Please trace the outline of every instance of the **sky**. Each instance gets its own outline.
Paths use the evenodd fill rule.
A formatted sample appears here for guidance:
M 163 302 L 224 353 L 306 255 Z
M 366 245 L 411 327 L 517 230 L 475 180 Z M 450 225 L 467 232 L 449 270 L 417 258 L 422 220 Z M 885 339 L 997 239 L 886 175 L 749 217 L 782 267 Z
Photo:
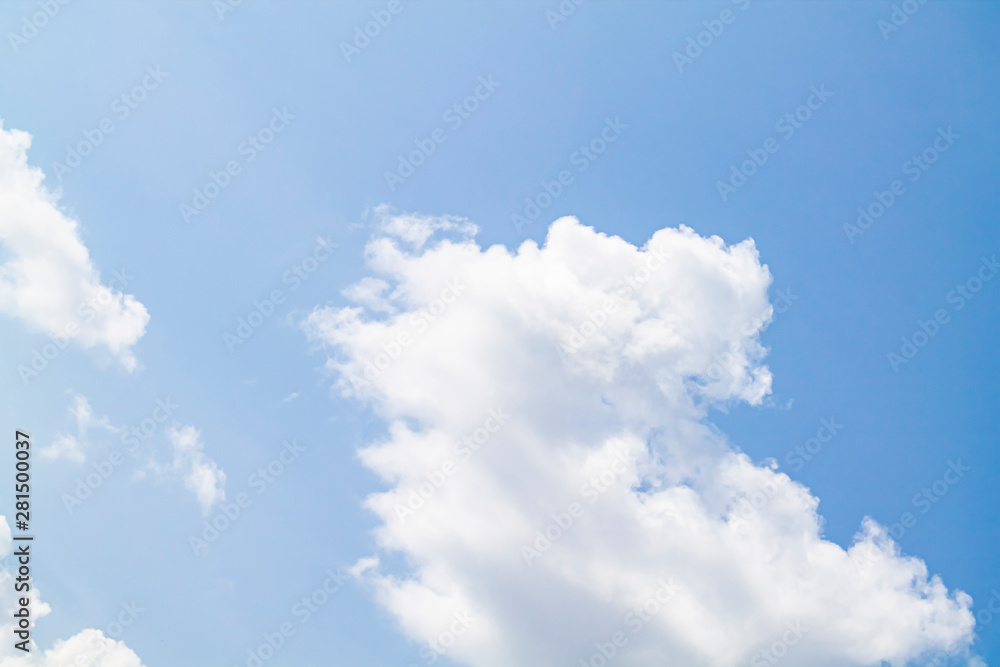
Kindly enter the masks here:
M 985 665 L 1000 662 L 1000 530 L 998 232 L 1000 9 L 990 1 L 672 2 L 390 0 L 373 2 L 12 0 L 0 6 L 0 420 L 32 437 L 33 624 L 31 654 L 14 649 L 6 620 L 0 667 L 373 665 L 592 665 Z M 13 613 L 13 467 L 1 476 L 2 604 Z

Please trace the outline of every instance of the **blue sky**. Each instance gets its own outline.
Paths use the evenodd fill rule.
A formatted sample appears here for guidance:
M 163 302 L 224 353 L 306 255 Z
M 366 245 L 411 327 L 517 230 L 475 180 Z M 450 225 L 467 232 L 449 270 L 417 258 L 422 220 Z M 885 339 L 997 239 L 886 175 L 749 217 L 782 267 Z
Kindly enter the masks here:
M 479 247 L 544 241 L 550 223 L 564 216 L 640 247 L 659 229 L 684 225 L 732 245 L 751 237 L 771 276 L 770 303 L 788 305 L 760 335 L 773 379 L 770 394 L 755 406 L 737 398 L 712 404 L 703 420 L 759 465 L 769 457 L 820 500 L 824 538 L 847 549 L 866 515 L 889 527 L 910 511 L 916 523 L 894 534 L 903 553 L 917 557 L 951 589 L 967 591 L 979 613 L 1000 586 L 998 491 L 998 280 L 961 299 L 952 290 L 986 275 L 998 250 L 997 5 L 989 2 L 925 2 L 891 33 L 892 2 L 585 2 L 554 24 L 559 2 L 400 2 L 386 27 L 347 59 L 342 48 L 387 2 L 245 2 L 220 16 L 212 2 L 77 2 L 66 3 L 27 43 L 10 44 L 39 3 L 7 1 L 1 10 L 0 109 L 4 129 L 31 133 L 28 164 L 43 170 L 105 285 L 135 296 L 150 315 L 143 335 L 129 347 L 138 364 L 131 373 L 109 347 L 71 344 L 26 384 L 17 370 L 49 341 L 38 323 L 8 307 L 0 321 L 6 351 L 0 408 L 8 429 L 28 430 L 42 447 L 78 430 L 70 409 L 79 395 L 109 424 L 78 437 L 86 460 L 37 458 L 35 582 L 53 611 L 34 630 L 41 650 L 88 627 L 104 630 L 133 599 L 144 611 L 119 637 L 148 665 L 239 665 L 328 575 L 377 553 L 383 575 L 407 576 L 417 556 L 383 550 L 372 533 L 382 523 L 364 499 L 390 486 L 358 458 L 357 450 L 385 438 L 392 405 L 343 397 L 326 362 L 335 352 L 304 324 L 311 312 L 350 304 L 341 292 L 370 274 L 365 248 L 383 227 L 382 203 L 399 213 L 466 218 L 476 224 Z M 400 611 L 379 601 L 379 585 L 361 577 L 347 581 L 266 664 L 426 665 Z M 217 502 L 206 515 L 184 480 L 186 465 L 224 471 L 225 503 L 245 492 L 252 502 L 201 556 L 188 543 L 220 510 Z M 121 445 L 119 428 L 139 426 L 168 398 L 177 408 L 81 506 L 68 513 L 62 495 Z M 384 175 L 437 131 L 444 138 L 406 180 L 390 188 Z M 563 171 L 573 180 L 521 231 L 511 221 Z M 231 352 L 224 338 L 277 290 L 281 303 Z M 768 143 L 775 151 L 724 201 L 717 184 Z M 988 662 L 1000 659 L 1000 626 L 979 617 L 972 652 Z M 898 180 L 902 188 L 882 216 L 859 235 L 844 229 Z M 219 194 L 187 222 L 181 209 L 228 164 L 236 163 Z M 790 453 L 816 435 L 826 418 L 844 426 L 809 460 L 797 467 Z M 264 487 L 250 478 L 293 440 L 305 449 Z M 56 165 L 107 118 L 99 145 L 60 179 Z M 203 458 L 177 460 L 170 429 L 197 428 Z M 935 334 L 896 369 L 889 358 L 943 309 Z M 724 12 L 729 21 L 690 63 L 674 57 Z M 609 127 L 617 128 L 605 151 L 581 162 L 580 154 Z M 940 138 L 933 163 L 914 178 L 913 162 Z M 968 468 L 956 482 L 932 487 L 958 461 Z M 252 151 L 244 141 L 270 128 L 274 140 Z M 792 132 L 777 123 L 811 101 Z M 466 118 L 446 114 L 480 91 Z M 127 286 L 114 287 L 114 270 L 129 277 Z M 440 659 L 477 665 L 463 654 Z

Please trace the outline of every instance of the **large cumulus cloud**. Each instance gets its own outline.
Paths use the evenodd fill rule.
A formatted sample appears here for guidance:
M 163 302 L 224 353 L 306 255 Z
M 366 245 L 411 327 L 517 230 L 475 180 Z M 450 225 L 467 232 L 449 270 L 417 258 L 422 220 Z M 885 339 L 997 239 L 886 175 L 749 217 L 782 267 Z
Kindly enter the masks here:
M 881 526 L 866 519 L 848 550 L 823 539 L 817 498 L 770 463 L 753 463 L 707 421 L 709 408 L 738 400 L 759 405 L 770 391 L 771 378 L 758 336 L 772 315 L 767 293 L 771 278 L 751 239 L 728 247 L 719 237 L 703 238 L 689 228 L 661 229 L 640 248 L 564 217 L 552 224 L 542 248 L 528 240 L 513 253 L 503 246 L 478 247 L 471 225 L 421 223 L 408 231 L 407 219 L 382 209 L 383 223 L 365 250 L 373 274 L 361 286 L 380 280 L 378 308 L 366 297 L 357 306 L 316 308 L 304 323 L 309 335 L 326 346 L 338 394 L 369 405 L 388 423 L 387 436 L 359 451 L 362 462 L 383 478 L 387 488 L 365 501 L 381 522 L 376 534 L 381 554 L 403 554 L 404 570 L 389 571 L 372 557 L 357 567 L 406 633 L 424 645 L 428 662 L 441 654 L 478 667 L 602 664 L 596 657 L 619 634 L 613 657 L 618 665 L 743 665 L 779 650 L 786 665 L 897 665 L 939 649 L 964 657 L 974 634 L 969 595 L 948 588 L 917 559 L 902 555 Z M 427 242 L 428 228 L 453 236 Z

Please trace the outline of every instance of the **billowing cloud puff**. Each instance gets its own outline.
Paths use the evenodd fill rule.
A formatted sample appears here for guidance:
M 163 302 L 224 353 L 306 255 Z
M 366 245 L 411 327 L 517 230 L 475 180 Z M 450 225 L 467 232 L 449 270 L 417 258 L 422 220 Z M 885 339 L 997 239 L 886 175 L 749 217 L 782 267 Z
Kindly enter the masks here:
M 21 320 L 31 329 L 43 332 L 62 344 L 71 339 L 84 348 L 104 346 L 131 372 L 137 365 L 131 347 L 144 335 L 149 316 L 144 306 L 133 297 L 119 291 L 129 279 L 123 274 L 116 275 L 108 286 L 104 284 L 80 237 L 77 223 L 59 208 L 56 197 L 44 187 L 42 170 L 28 166 L 26 154 L 32 137 L 24 131 L 3 129 L 0 122 L 0 240 L 4 253 L 0 269 L 0 311 Z
M 392 308 L 321 307 L 303 323 L 310 337 L 326 345 L 338 392 L 368 403 L 389 425 L 387 436 L 359 452 L 362 462 L 381 476 L 388 488 L 366 500 L 381 522 L 376 535 L 381 551 L 405 555 L 406 571 L 389 573 L 372 558 L 356 567 L 408 634 L 423 645 L 425 660 L 441 654 L 476 667 L 579 665 L 699 666 L 770 665 L 780 657 L 784 666 L 897 665 L 937 650 L 968 658 L 974 623 L 969 595 L 949 589 L 917 559 L 902 555 L 883 527 L 867 519 L 848 550 L 823 539 L 817 498 L 770 463 L 755 464 L 707 422 L 709 408 L 737 401 L 760 404 L 771 389 L 759 333 L 772 316 L 767 294 L 771 279 L 751 239 L 728 247 L 719 237 L 705 238 L 686 228 L 658 230 L 641 248 L 563 217 L 552 224 L 543 248 L 528 240 L 513 253 L 501 245 L 482 249 L 469 238 L 427 243 L 427 221 L 408 231 L 408 216 L 397 216 L 368 243 L 367 258 Z
M 13 646 L 17 638 L 14 634 L 13 614 L 19 606 L 12 573 L 3 568 L 0 572 L 0 605 L 3 609 L 3 618 L 0 622 L 0 633 L 7 639 L 0 644 L 0 667 L 144 667 L 138 656 L 122 642 L 106 637 L 100 630 L 86 629 L 66 640 L 57 640 L 52 648 L 41 654 L 33 640 L 30 645 L 30 651 L 26 653 Z M 37 588 L 33 587 L 30 593 L 30 627 L 34 628 L 37 621 L 51 612 L 51 606 L 41 601 Z M 0 516 L 0 558 L 10 555 L 10 529 L 5 517 Z

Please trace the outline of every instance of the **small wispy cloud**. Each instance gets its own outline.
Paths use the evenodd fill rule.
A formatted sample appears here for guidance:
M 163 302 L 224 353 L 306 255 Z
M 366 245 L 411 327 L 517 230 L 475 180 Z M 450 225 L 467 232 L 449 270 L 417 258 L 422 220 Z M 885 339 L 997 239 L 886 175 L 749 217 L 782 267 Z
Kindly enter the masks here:
M 194 493 L 201 507 L 203 514 L 207 515 L 214 504 L 225 499 L 225 485 L 226 475 L 211 458 L 205 455 L 200 432 L 192 426 L 185 426 L 179 429 L 172 427 L 167 431 L 167 436 L 173 447 L 174 458 L 171 465 L 164 468 L 157 468 L 158 472 L 175 472 L 183 475 L 186 488 Z
M 76 423 L 76 434 L 58 433 L 51 445 L 40 449 L 40 456 L 51 460 L 66 459 L 81 463 L 86 459 L 86 450 L 89 449 L 88 432 L 95 430 L 101 430 L 116 434 L 121 433 L 123 429 L 112 425 L 108 417 L 97 417 L 87 398 L 80 395 L 74 394 L 70 412 Z
M 195 494 L 203 513 L 207 514 L 216 503 L 225 499 L 224 487 L 226 475 L 210 457 L 205 454 L 200 432 L 193 426 L 172 426 L 165 432 L 172 448 L 172 461 L 168 464 L 161 464 L 153 461 L 135 471 L 132 479 L 143 479 L 149 471 L 161 476 L 182 475 L 186 488 Z M 93 432 L 100 431 L 115 435 L 125 435 L 128 430 L 126 426 L 115 426 L 107 416 L 98 416 L 85 396 L 74 394 L 69 412 L 75 422 L 75 433 L 58 433 L 51 444 L 40 449 L 40 456 L 49 460 L 63 459 L 83 463 L 93 447 Z M 285 401 L 292 400 L 299 395 L 293 392 Z

